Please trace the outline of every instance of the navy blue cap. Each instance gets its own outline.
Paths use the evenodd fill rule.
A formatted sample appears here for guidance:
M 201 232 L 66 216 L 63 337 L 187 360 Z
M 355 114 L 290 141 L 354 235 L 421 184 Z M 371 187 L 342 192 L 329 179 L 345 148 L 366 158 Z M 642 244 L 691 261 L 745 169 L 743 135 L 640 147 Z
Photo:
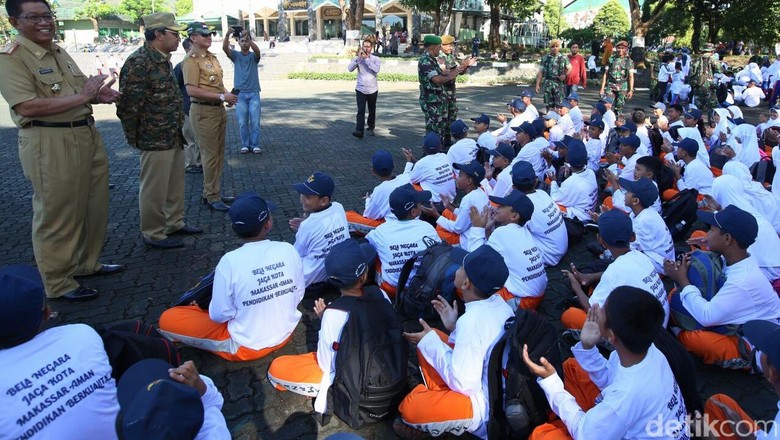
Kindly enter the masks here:
M 751 320 L 742 325 L 742 330 L 744 335 L 758 350 L 767 355 L 769 364 L 776 369 L 780 370 L 780 326 L 770 321 L 758 320 Z
M 554 105 L 558 108 L 565 108 L 570 109 L 571 107 L 571 105 L 566 101 L 561 101 L 563 102 L 559 102 Z
M 239 195 L 231 206 L 228 212 L 233 230 L 240 236 L 253 236 L 260 232 L 262 226 L 269 217 L 271 212 L 276 209 L 276 205 L 271 202 L 267 202 L 254 192 L 249 191 Z
M 512 179 L 513 185 L 517 185 L 519 186 L 526 185 L 534 183 L 537 178 L 537 176 L 532 164 L 526 161 L 518 161 L 513 165 L 512 170 Z
M 338 286 L 349 286 L 353 284 L 371 267 L 376 256 L 376 251 L 370 243 L 360 243 L 353 239 L 348 239 L 333 246 L 325 258 L 324 263 L 326 273 L 330 282 Z
M 698 109 L 694 108 L 690 108 L 682 114 L 684 118 L 695 119 L 701 119 L 702 115 L 702 112 Z
M 737 242 L 746 247 L 752 245 L 756 240 L 758 233 L 758 224 L 756 218 L 751 214 L 733 205 L 730 205 L 716 213 L 700 210 L 696 212 L 699 220 L 712 226 L 715 226 L 727 233 L 731 234 Z
M 598 102 L 593 105 L 593 106 L 602 116 L 607 112 L 607 108 L 605 106 L 602 102 Z
M 534 119 L 531 123 L 534 128 L 536 131 L 536 137 L 541 136 L 544 132 L 546 128 L 544 121 L 542 118 L 536 118 L 538 119 Z
M 532 97 L 534 96 L 534 92 L 529 89 L 524 89 L 519 96 L 522 98 L 523 97 Z
M 120 413 L 117 419 L 117 428 L 121 433 L 120 437 L 130 439 L 160 440 L 174 438 L 195 438 L 204 422 L 204 407 L 199 393 L 195 388 L 170 379 L 169 369 L 174 367 L 161 359 L 144 359 L 129 367 L 122 376 L 117 385 L 117 397 L 120 407 Z
M 490 123 L 490 118 L 484 113 L 479 116 L 474 118 L 471 118 L 472 121 L 489 125 Z
M 550 110 L 552 111 L 545 112 L 547 113 L 543 116 L 543 119 L 548 120 L 554 120 L 558 121 L 560 119 L 560 115 L 554 111 Z
M 619 131 L 624 130 L 630 131 L 632 133 L 636 133 L 637 131 L 637 126 L 631 121 L 625 121 L 622 126 L 615 128 Z
M 770 106 L 770 111 L 779 112 L 780 112 L 780 105 L 775 105 L 771 107 Z
M 454 163 L 453 168 L 460 171 L 460 172 L 472 177 L 477 185 L 485 178 L 485 171 L 484 166 L 477 161 L 473 160 L 467 163 Z
M 726 118 L 735 125 L 741 125 L 745 123 L 745 121 L 743 118 L 739 117 L 737 118 Z
M 635 148 L 635 149 L 640 147 L 641 141 L 635 134 L 631 134 L 628 136 L 619 138 L 618 141 L 619 145 L 626 145 Z
M 632 221 L 628 215 L 617 209 L 612 209 L 600 215 L 598 223 L 599 234 L 604 242 L 611 246 L 626 248 L 630 246 L 631 239 L 633 232 L 632 225 Z
M 430 201 L 432 195 L 430 191 L 418 191 L 410 184 L 405 184 L 394 189 L 389 196 L 389 205 L 393 213 L 397 216 L 404 217 L 419 203 Z
M 465 133 L 468 131 L 468 126 L 460 119 L 456 119 L 450 126 L 450 133 L 454 134 L 458 134 Z
M 377 175 L 383 176 L 387 176 L 391 174 L 394 169 L 394 161 L 392 155 L 389 151 L 385 150 L 377 150 L 372 157 L 372 168 Z
M 335 189 L 335 184 L 332 178 L 327 174 L 320 172 L 315 172 L 307 178 L 306 182 L 296 183 L 293 186 L 299 194 L 306 195 L 316 195 L 322 197 L 331 197 Z
M 43 311 L 45 304 L 45 291 L 39 271 L 34 267 L 26 265 L 8 265 L 0 268 L 0 299 L 3 305 L 0 309 L 0 349 L 13 347 L 29 340 L 37 334 L 43 321 Z
M 509 102 L 506 104 L 511 107 L 512 107 L 517 110 L 524 111 L 526 108 L 525 102 L 524 104 L 521 98 L 514 98 Z
M 613 104 L 614 102 L 614 98 L 609 96 L 605 96 L 598 101 L 604 103 Z
M 485 295 L 490 295 L 501 289 L 504 285 L 509 276 L 509 271 L 503 258 L 498 252 L 488 245 L 485 244 L 468 253 L 463 248 L 454 248 L 450 253 L 451 260 L 462 265 L 467 277 L 476 288 Z
M 604 130 L 605 126 L 602 117 L 601 117 L 597 115 L 592 115 L 589 121 L 584 121 L 585 126 L 586 125 L 590 125 L 595 126 L 603 130 Z
M 644 177 L 640 178 L 640 179 L 633 181 L 623 178 L 619 179 L 620 186 L 628 192 L 631 193 L 640 200 L 641 205 L 645 208 L 652 206 L 659 196 L 658 189 L 651 179 Z
M 561 148 L 568 149 L 569 143 L 573 138 L 569 135 L 565 135 L 561 140 L 555 141 L 553 143 L 556 148 L 561 149 Z
M 675 145 L 680 149 L 684 150 L 693 157 L 696 157 L 699 149 L 699 144 L 694 139 L 686 138 L 672 144 Z
M 438 133 L 434 132 L 428 132 L 425 136 L 423 142 L 423 148 L 426 153 L 431 154 L 440 152 L 442 141 L 441 137 Z
M 571 166 L 576 167 L 582 167 L 586 165 L 588 160 L 587 151 L 586 147 L 582 140 L 575 138 L 571 138 L 567 144 L 568 150 L 566 154 L 566 160 Z
M 521 125 L 514 127 L 511 129 L 519 133 L 521 133 L 520 132 L 528 134 L 532 139 L 536 137 L 537 135 L 536 129 L 534 127 L 531 123 L 526 121 L 527 122 L 523 122 Z
M 489 196 L 489 200 L 500 206 L 509 206 L 517 213 L 521 216 L 524 221 L 530 220 L 534 210 L 533 202 L 523 193 L 513 189 L 506 197 Z
M 488 150 L 488 154 L 492 156 L 501 156 L 505 158 L 510 161 L 514 159 L 516 155 L 514 148 L 508 143 L 504 142 L 499 142 L 494 150 Z
M 565 98 L 568 102 L 568 100 L 574 100 L 579 101 L 579 98 L 577 93 L 576 92 L 572 92 Z

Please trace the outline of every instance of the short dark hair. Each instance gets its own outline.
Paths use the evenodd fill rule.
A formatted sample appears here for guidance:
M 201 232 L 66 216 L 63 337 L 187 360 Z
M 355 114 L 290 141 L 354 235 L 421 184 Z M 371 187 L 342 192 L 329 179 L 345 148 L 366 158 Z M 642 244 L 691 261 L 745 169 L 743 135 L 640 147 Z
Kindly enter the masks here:
M 6 12 L 8 16 L 13 17 L 18 17 L 22 12 L 22 4 L 27 3 L 41 3 L 47 6 L 47 7 L 51 12 L 51 7 L 47 1 L 43 0 L 7 0 L 5 6 Z
M 514 188 L 519 191 L 524 193 L 528 192 L 532 192 L 536 187 L 536 181 L 521 185 L 515 184 L 513 186 Z
M 189 51 L 192 45 L 192 42 L 190 38 L 188 37 L 182 40 L 182 46 L 185 51 Z
M 150 29 L 145 29 L 144 34 L 145 40 L 150 42 L 156 39 L 156 32 L 161 31 L 159 32 L 164 32 L 166 28 L 152 28 Z
M 467 133 L 463 132 L 459 133 L 451 133 L 451 137 L 454 139 L 459 140 L 463 139 L 467 137 Z
M 631 115 L 632 121 L 636 124 L 642 124 L 645 122 L 646 116 L 643 110 L 635 110 Z
M 605 326 L 613 331 L 627 349 L 634 354 L 642 354 L 646 352 L 662 329 L 664 317 L 664 310 L 659 301 L 653 295 L 646 291 L 635 287 L 627 286 L 619 286 L 610 293 L 604 306 L 606 318 Z
M 740 249 L 743 250 L 747 250 L 749 246 L 749 245 L 744 244 L 738 240 L 732 235 L 732 237 L 737 244 Z M 721 237 L 722 236 L 730 233 L 722 229 L 719 229 L 720 233 Z M 780 367 L 779 370 L 780 372 Z
M 683 109 L 681 105 L 679 104 L 673 104 L 669 106 L 668 105 L 668 109 L 673 109 L 678 112 L 681 113 L 683 113 Z
M 663 165 L 663 163 L 658 157 L 650 155 L 651 156 L 644 156 L 638 159 L 636 163 L 645 167 L 649 169 L 653 174 L 653 180 L 657 180 L 661 173 Z

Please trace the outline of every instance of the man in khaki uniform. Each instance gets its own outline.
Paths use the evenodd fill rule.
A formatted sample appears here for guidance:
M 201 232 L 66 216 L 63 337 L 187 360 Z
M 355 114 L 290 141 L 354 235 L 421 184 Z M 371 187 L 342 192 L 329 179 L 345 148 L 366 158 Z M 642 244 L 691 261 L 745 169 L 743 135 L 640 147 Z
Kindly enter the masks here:
M 52 42 L 55 34 L 55 18 L 48 4 L 42 0 L 7 0 L 6 7 L 10 22 L 19 33 L 15 41 L 0 49 L 0 92 L 10 107 L 12 119 L 19 128 L 19 154 L 24 174 L 34 187 L 32 237 L 34 254 L 48 297 L 75 301 L 96 298 L 97 291 L 79 285 L 74 276 L 116 273 L 124 268 L 120 265 L 101 264 L 98 260 L 105 240 L 108 213 L 108 163 L 103 141 L 94 126 L 91 104 L 115 102 L 120 94 L 110 87 L 114 80 L 104 84 L 107 74 L 86 78 L 66 51 Z
M 171 235 L 203 233 L 202 229 L 186 225 L 184 218 L 184 145 L 183 126 L 184 122 L 183 99 L 175 80 L 170 59 L 171 53 L 177 49 L 181 38 L 179 34 L 187 26 L 177 24 L 172 13 L 155 13 L 143 17 L 146 42 L 126 59 L 120 73 L 120 91 L 122 95 L 117 104 L 117 115 L 120 119 L 129 145 L 140 150 L 140 172 L 139 197 L 140 225 L 143 241 L 147 246 L 166 249 L 184 246 L 182 240 Z
M 238 97 L 225 90 L 223 83 L 223 71 L 215 55 L 208 51 L 215 33 L 206 24 L 199 22 L 193 22 L 188 25 L 187 31 L 193 47 L 182 63 L 184 82 L 191 99 L 190 120 L 200 147 L 203 170 L 203 202 L 213 210 L 227 212 L 229 208 L 226 204 L 233 201 L 234 197 L 221 197 L 221 180 L 223 168 L 227 119 L 224 103 L 235 105 Z

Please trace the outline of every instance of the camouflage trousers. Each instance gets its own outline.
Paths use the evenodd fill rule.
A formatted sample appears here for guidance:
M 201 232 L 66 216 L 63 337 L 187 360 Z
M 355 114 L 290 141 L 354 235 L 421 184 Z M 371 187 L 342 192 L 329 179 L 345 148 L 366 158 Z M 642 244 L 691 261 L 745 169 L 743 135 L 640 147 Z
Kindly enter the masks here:
M 457 101 L 456 96 L 454 91 L 446 93 L 446 112 L 444 118 L 446 122 L 446 127 L 449 128 L 449 125 L 453 122 L 458 119 L 458 112 Z
M 565 86 L 562 82 L 550 79 L 545 79 L 542 90 L 543 94 L 543 99 L 546 107 L 549 108 L 554 109 L 558 103 L 562 102 L 564 98 Z
M 611 90 L 613 97 L 614 102 L 612 108 L 616 115 L 620 114 L 625 104 L 626 100 L 626 96 L 628 89 L 627 84 L 608 84 L 608 90 Z
M 447 100 L 443 97 L 435 97 L 426 100 L 422 96 L 419 101 L 420 106 L 425 117 L 425 123 L 426 133 L 433 131 L 444 137 L 444 135 L 449 133 L 449 129 L 446 118 L 447 114 Z
M 694 102 L 697 108 L 702 111 L 702 114 L 708 114 L 709 111 L 719 106 L 716 93 L 709 84 L 704 84 L 706 85 L 692 86 L 692 93 L 695 97 Z

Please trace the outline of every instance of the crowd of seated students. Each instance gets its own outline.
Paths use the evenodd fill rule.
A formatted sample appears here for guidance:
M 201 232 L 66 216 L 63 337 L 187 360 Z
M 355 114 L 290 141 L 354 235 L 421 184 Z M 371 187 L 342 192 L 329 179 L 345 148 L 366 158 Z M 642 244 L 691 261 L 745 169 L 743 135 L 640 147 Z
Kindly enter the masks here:
M 707 125 L 698 109 L 669 105 L 666 118 L 650 120 L 640 108 L 627 115 L 614 115 L 609 98 L 594 104 L 590 117 L 584 119 L 575 93 L 546 118 L 533 115 L 530 95 L 509 102 L 514 119 L 498 118 L 502 126 L 490 134 L 487 115 L 472 118 L 479 140 L 469 139 L 469 127 L 459 119 L 449 128 L 455 143 L 447 149 L 438 133 L 427 133 L 421 142 L 421 158 L 405 148 L 403 173 L 397 173 L 392 153 L 379 150 L 373 155 L 369 171 L 381 182 L 366 198 L 362 213 L 347 210 L 333 198 L 338 185 L 330 175 L 318 171 L 294 186 L 305 214 L 286 223 L 295 233 L 294 244 L 269 240 L 274 223 L 274 205 L 253 192 L 240 195 L 229 211 L 232 228 L 245 244 L 222 257 L 215 271 L 212 299 L 205 309 L 196 304 L 174 307 L 162 313 L 158 324 L 163 335 L 231 361 L 258 360 L 285 347 L 301 318 L 300 304 L 304 296 L 315 299 L 314 311 L 321 321 L 317 351 L 274 358 L 267 374 L 274 387 L 314 398 L 315 411 L 327 411 L 327 391 L 334 377 L 337 342 L 350 313 L 326 308 L 327 294 L 361 296 L 367 283 L 376 283 L 391 301 L 397 294 L 400 268 L 415 254 L 443 241 L 453 246 L 451 256 L 459 267 L 453 280 L 459 299 L 451 304 L 442 298 L 432 301 L 443 327 L 437 330 L 421 320 L 422 330 L 404 334 L 415 345 L 423 380 L 401 402 L 392 428 L 404 439 L 467 432 L 484 439 L 491 412 L 487 395 L 487 356 L 518 308 L 536 310 L 545 299 L 549 268 L 559 265 L 574 241 L 568 222 L 579 221 L 596 231 L 593 264 L 561 268 L 576 298 L 562 313 L 562 324 L 578 336 L 562 380 L 547 360 L 524 357 L 554 413 L 530 438 L 644 438 L 646 424 L 656 418 L 680 426 L 662 438 L 686 438 L 686 414 L 699 409 L 721 420 L 747 418 L 734 400 L 716 395 L 703 406 L 682 395 L 693 386 L 666 350 L 683 347 L 704 362 L 728 368 L 760 370 L 780 394 L 780 299 L 774 287 L 780 285 L 780 207 L 780 186 L 771 181 L 754 181 L 751 171 L 760 160 L 780 163 L 778 108 L 763 123 L 760 142 L 755 127 L 732 108 L 716 109 Z M 194 408 L 194 419 L 172 417 L 169 428 L 192 432 L 192 438 L 228 438 L 219 390 L 189 362 L 179 366 L 144 363 L 115 383 L 98 337 L 87 325 L 63 326 L 41 331 L 41 323 L 48 314 L 40 281 L 23 269 L 0 269 L 0 287 L 6 306 L 0 313 L 0 361 L 8 365 L 2 402 L 20 411 L 0 417 L 0 426 L 17 437 L 38 429 L 55 433 L 72 432 L 71 438 L 101 437 L 140 438 L 130 417 L 161 417 L 135 397 L 145 387 Z M 72 368 L 75 375 L 91 370 L 104 379 L 97 391 L 63 414 L 51 413 L 51 424 L 25 424 L 20 402 L 36 370 L 49 365 Z M 660 213 L 663 203 L 688 188 L 701 194 L 698 215 L 702 228 L 686 244 L 714 253 L 725 280 L 711 299 L 689 279 L 691 254 L 679 252 Z M 675 310 L 690 316 L 699 326 L 685 329 L 673 318 Z M 673 339 L 657 346 L 661 333 Z M 612 353 L 607 358 L 598 350 L 606 346 Z

